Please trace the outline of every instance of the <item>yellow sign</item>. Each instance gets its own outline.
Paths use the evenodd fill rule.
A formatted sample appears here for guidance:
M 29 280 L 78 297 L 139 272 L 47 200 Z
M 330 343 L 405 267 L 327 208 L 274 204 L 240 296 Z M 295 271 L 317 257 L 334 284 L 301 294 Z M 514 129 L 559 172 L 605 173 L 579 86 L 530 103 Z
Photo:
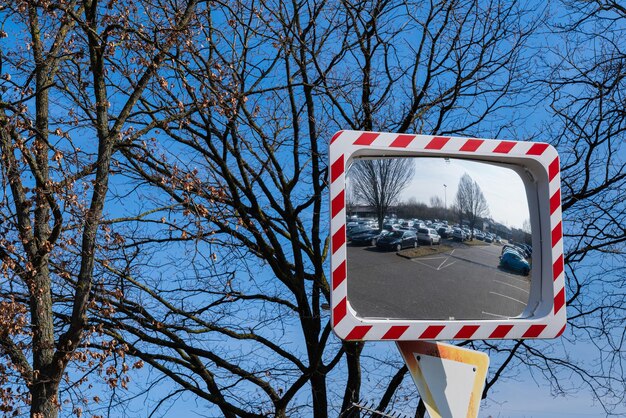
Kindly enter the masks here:
M 431 418 L 477 418 L 489 363 L 488 354 L 444 343 L 420 341 L 399 341 L 397 345 L 417 386 Z

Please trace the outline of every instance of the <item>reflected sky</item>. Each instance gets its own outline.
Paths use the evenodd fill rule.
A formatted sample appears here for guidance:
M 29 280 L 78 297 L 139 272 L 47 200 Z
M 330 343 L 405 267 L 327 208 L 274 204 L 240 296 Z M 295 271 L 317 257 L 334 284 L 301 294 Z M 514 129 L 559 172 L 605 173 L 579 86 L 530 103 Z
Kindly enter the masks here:
M 436 196 L 447 203 L 448 208 L 452 206 L 461 177 L 466 173 L 479 185 L 487 201 L 491 216 L 494 220 L 507 226 L 521 229 L 524 221 L 529 219 L 529 210 L 524 187 L 522 180 L 516 172 L 510 169 L 480 162 L 455 159 L 433 158 L 420 158 L 415 158 L 416 170 L 414 179 L 403 191 L 400 196 L 400 201 L 406 201 L 413 197 L 420 203 L 430 204 L 431 197 Z

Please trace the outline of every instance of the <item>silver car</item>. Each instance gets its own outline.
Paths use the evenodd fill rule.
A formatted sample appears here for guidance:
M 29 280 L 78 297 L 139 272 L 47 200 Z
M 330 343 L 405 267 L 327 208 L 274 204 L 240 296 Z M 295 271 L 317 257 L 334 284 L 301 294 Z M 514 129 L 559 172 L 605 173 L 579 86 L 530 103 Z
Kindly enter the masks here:
M 429 228 L 418 228 L 417 233 L 417 237 L 419 242 L 423 242 L 432 245 L 434 244 L 438 246 L 441 242 L 441 238 L 435 229 Z

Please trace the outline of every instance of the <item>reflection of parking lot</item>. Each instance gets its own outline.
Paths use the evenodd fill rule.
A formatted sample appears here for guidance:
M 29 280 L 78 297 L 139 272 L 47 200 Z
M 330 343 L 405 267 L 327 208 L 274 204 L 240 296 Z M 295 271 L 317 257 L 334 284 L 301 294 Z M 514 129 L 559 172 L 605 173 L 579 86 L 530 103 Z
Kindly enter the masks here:
M 501 246 L 470 246 L 450 242 L 446 239 L 445 244 L 453 247 L 451 251 L 409 260 L 399 256 L 394 252 L 380 252 L 372 248 L 348 247 L 348 299 L 360 317 L 440 319 L 495 319 L 520 315 L 525 308 L 529 297 L 530 277 L 508 273 L 498 268 Z

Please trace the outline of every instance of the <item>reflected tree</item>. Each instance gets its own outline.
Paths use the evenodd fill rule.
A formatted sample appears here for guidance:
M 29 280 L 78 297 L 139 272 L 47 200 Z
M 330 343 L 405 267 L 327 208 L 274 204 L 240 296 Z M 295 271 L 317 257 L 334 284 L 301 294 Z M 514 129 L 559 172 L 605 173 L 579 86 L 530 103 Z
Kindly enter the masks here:
M 444 201 L 438 196 L 431 196 L 430 201 L 430 206 L 433 208 L 444 208 Z
M 466 172 L 460 180 L 457 192 L 453 205 L 454 209 L 458 215 L 460 224 L 463 225 L 463 221 L 467 219 L 470 230 L 474 229 L 479 219 L 489 216 L 489 207 L 480 187 Z
M 430 206 L 434 211 L 436 218 L 443 220 L 447 218 L 447 211 L 445 207 L 445 203 L 443 199 L 442 200 L 440 196 L 434 195 L 430 197 Z
M 401 192 L 406 188 L 413 178 L 415 171 L 415 160 L 410 158 L 388 158 L 390 159 L 357 160 L 353 163 L 347 175 L 349 187 L 356 199 L 372 207 L 375 211 L 379 229 L 381 229 L 389 207 L 397 203 Z

